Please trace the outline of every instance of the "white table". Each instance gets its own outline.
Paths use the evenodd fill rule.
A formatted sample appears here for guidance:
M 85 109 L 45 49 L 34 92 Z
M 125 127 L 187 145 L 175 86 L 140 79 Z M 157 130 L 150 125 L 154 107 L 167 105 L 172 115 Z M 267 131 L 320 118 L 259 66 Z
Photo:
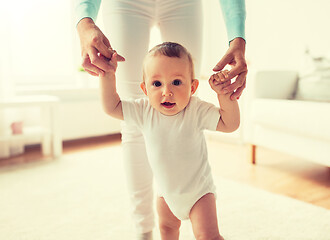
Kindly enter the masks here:
M 62 153 L 62 142 L 60 125 L 59 112 L 59 100 L 56 96 L 40 95 L 34 95 L 32 96 L 21 96 L 10 99 L 4 101 L 0 101 L 0 109 L 17 108 L 39 107 L 41 111 L 41 126 L 38 126 L 36 131 L 28 131 L 28 129 L 23 129 L 23 134 L 10 135 L 6 135 L 0 136 L 0 140 L 4 140 L 13 141 L 26 138 L 30 135 L 36 134 L 42 134 L 41 143 L 42 151 L 43 155 L 50 155 L 54 158 L 60 157 Z

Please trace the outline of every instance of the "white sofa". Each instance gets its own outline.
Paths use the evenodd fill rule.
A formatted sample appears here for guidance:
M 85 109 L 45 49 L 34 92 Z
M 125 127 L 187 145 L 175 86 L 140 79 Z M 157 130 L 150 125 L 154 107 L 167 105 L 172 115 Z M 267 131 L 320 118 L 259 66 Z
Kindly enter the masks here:
M 321 164 L 330 167 L 330 101 L 298 100 L 294 97 L 300 95 L 295 93 L 299 82 L 298 73 L 293 71 L 259 71 L 250 75 L 246 92 L 244 122 L 244 142 L 249 144 L 251 153 L 250 155 L 252 163 L 256 163 L 256 154 L 257 146 L 260 146 L 290 154 L 294 156 Z M 330 88 L 330 78 L 328 84 Z

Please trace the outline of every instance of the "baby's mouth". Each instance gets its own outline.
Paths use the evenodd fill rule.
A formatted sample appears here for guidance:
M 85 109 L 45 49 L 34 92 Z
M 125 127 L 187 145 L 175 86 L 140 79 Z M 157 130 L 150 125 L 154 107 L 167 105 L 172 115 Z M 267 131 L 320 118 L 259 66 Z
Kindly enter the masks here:
M 162 106 L 166 108 L 170 108 L 174 107 L 175 103 L 168 102 L 165 102 L 161 103 Z

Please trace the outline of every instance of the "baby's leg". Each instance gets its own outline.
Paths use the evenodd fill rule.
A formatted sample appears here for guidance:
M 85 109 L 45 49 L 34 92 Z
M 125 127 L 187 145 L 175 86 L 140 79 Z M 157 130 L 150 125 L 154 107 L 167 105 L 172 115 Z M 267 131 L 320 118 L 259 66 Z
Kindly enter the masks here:
M 216 206 L 216 202 L 214 194 L 210 193 L 205 195 L 195 203 L 191 210 L 190 215 L 190 219 L 192 224 L 194 235 L 197 240 L 223 240 L 219 232 L 217 217 Z
M 165 198 L 159 197 L 157 199 L 157 209 L 159 217 L 159 226 L 162 240 L 178 240 L 179 238 L 179 232 L 181 224 L 181 221 L 172 213 L 164 199 Z

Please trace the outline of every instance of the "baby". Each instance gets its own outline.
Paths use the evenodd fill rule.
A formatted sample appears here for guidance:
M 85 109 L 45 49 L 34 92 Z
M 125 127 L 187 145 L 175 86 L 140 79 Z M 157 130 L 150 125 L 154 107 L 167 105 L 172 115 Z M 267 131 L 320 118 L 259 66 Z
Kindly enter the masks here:
M 217 93 L 220 108 L 201 100 L 193 95 L 197 90 L 199 83 L 195 78 L 192 58 L 190 54 L 184 47 L 177 43 L 166 42 L 156 46 L 150 50 L 144 61 L 143 70 L 143 81 L 140 86 L 147 97 L 140 99 L 128 101 L 121 100 L 116 90 L 117 52 L 113 54 L 110 63 L 113 69 L 100 78 L 103 106 L 106 113 L 113 117 L 123 120 L 129 124 L 133 124 L 139 127 L 144 135 L 148 157 L 155 178 L 158 193 L 157 202 L 157 209 L 159 217 L 159 226 L 162 239 L 169 239 L 174 240 L 179 239 L 179 231 L 182 219 L 190 219 L 196 239 L 218 240 L 223 239 L 219 233 L 216 209 L 216 195 L 210 167 L 207 158 L 207 150 L 203 130 L 207 129 L 215 131 L 228 132 L 235 131 L 240 125 L 240 116 L 238 102 L 230 99 L 231 92 L 224 94 L 222 90 L 230 84 L 227 70 L 210 76 L 209 83 L 212 89 Z

